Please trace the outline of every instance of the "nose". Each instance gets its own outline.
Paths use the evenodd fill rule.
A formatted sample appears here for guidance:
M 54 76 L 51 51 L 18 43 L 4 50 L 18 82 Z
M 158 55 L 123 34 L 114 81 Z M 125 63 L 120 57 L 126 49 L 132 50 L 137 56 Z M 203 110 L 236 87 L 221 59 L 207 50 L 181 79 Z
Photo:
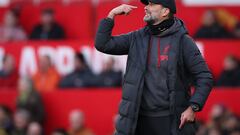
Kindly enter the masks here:
M 147 10 L 148 9 L 148 5 L 147 4 L 144 8 L 144 10 Z

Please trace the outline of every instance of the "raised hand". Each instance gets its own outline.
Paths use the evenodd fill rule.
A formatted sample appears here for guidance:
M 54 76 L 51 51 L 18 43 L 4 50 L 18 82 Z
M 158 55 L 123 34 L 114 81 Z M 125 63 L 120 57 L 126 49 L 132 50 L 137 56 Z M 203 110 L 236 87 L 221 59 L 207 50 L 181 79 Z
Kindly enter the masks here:
M 132 10 L 138 8 L 135 6 L 124 4 L 121 5 L 111 10 L 108 15 L 108 18 L 115 19 L 113 18 L 117 15 L 124 15 L 122 14 L 128 15 Z

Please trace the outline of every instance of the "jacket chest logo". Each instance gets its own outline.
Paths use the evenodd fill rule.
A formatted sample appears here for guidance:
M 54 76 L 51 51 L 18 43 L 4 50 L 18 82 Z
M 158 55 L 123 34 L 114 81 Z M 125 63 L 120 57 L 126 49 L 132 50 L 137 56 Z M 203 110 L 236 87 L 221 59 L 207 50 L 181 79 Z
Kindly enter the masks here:
M 170 45 L 166 45 L 163 50 L 163 53 L 159 55 L 159 60 L 162 61 L 168 61 L 168 55 L 170 47 Z

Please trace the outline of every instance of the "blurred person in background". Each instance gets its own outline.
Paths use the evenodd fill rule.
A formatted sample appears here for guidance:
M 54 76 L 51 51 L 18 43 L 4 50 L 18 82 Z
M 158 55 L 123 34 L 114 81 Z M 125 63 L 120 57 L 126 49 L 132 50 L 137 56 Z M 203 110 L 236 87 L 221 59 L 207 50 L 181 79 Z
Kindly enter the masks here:
M 11 115 L 12 115 L 11 111 L 7 106 L 1 105 L 0 106 L 0 135 L 6 135 L 10 133 L 13 127 L 13 126 Z
M 38 71 L 34 74 L 32 80 L 33 78 L 34 87 L 35 87 L 37 91 L 42 92 L 47 92 L 54 91 L 56 89 L 60 79 L 60 77 L 53 64 L 52 63 L 51 58 L 47 55 L 43 55 L 45 56 L 40 56 L 39 60 L 39 64 Z
M 227 109 L 224 105 L 220 104 L 215 104 L 212 108 L 210 114 L 210 118 L 207 124 L 208 129 L 212 129 L 221 130 L 222 128 L 222 124 L 225 118 L 228 114 L 228 110 Z
M 57 129 L 55 129 L 52 133 L 51 135 L 68 135 L 65 129 L 61 128 Z
M 222 135 L 221 131 L 219 131 L 219 130 L 214 128 L 210 128 L 207 133 L 207 135 Z
M 18 74 L 15 64 L 15 60 L 13 56 L 9 54 L 7 54 L 3 57 L 2 64 L 3 62 L 2 66 L 3 65 L 1 70 L 0 71 L 0 83 L 1 81 L 0 86 L 2 88 L 16 88 L 17 86 Z
M 36 122 L 31 122 L 33 123 L 30 123 L 27 130 L 27 134 L 25 135 L 43 135 L 43 133 L 42 128 L 40 124 Z
M 207 131 L 207 128 L 204 122 L 203 121 L 199 121 L 198 119 L 198 127 L 197 131 L 195 135 L 206 135 Z
M 96 78 L 95 76 L 87 64 L 86 60 L 85 59 L 83 54 L 81 53 L 77 53 L 75 54 L 74 63 L 74 71 L 71 73 L 62 78 L 59 84 L 59 87 L 62 88 L 77 88 L 86 87 L 95 86 L 96 82 Z
M 119 71 L 120 72 L 114 71 L 114 62 L 115 62 L 113 58 L 112 57 L 108 59 L 104 62 L 103 67 L 103 71 L 98 75 L 99 79 L 99 85 L 97 86 L 106 87 L 120 87 L 122 83 L 122 73 L 123 72 Z
M 28 39 L 27 38 L 26 34 L 22 28 L 19 24 L 19 12 L 18 14 L 17 10 L 10 10 L 6 12 L 3 19 L 3 23 L 0 27 L 0 42 L 17 41 L 24 40 Z
M 46 9 L 42 11 L 41 16 L 41 24 L 39 24 L 33 28 L 33 30 L 31 34 L 30 39 L 35 40 L 58 40 L 63 39 L 65 38 L 65 34 L 63 29 L 56 21 L 54 17 L 55 17 L 55 14 L 53 9 Z
M 29 125 L 30 119 L 30 113 L 28 111 L 24 110 L 17 110 L 14 115 L 14 128 L 11 133 L 11 135 L 26 135 L 27 133 L 28 123 Z
M 222 26 L 221 25 L 218 21 L 214 10 L 208 10 L 203 14 L 202 23 L 202 24 L 195 34 L 194 37 L 195 38 L 204 38 L 208 39 L 221 38 L 228 38 L 232 37 L 230 33 Z
M 34 88 L 31 80 L 27 78 L 20 78 L 18 84 L 18 90 L 17 105 L 17 109 L 22 109 L 26 110 L 30 113 L 31 119 L 31 121 L 37 122 L 41 124 L 43 124 L 44 120 L 44 116 L 45 114 L 44 110 L 44 106 L 40 95 Z
M 82 111 L 78 110 L 74 110 L 70 113 L 69 117 L 70 127 L 69 131 L 69 135 L 94 135 L 92 131 L 85 126 L 85 117 Z
M 229 135 L 240 135 L 240 129 L 236 129 L 232 131 Z
M 238 118 L 233 114 L 229 114 L 231 115 L 227 116 L 222 124 L 222 128 L 224 135 L 228 135 L 235 130 L 240 129 L 240 122 Z
M 212 108 L 210 114 L 210 118 L 207 124 L 207 133 L 212 132 L 210 131 L 214 132 L 212 134 L 216 132 L 216 131 L 220 133 L 220 135 L 229 135 L 231 132 L 239 127 L 239 122 L 238 120 L 230 110 L 225 106 L 221 104 L 215 104 Z
M 232 55 L 229 55 L 225 57 L 223 65 L 223 70 L 220 75 L 218 79 L 217 77 L 216 83 L 216 86 L 234 87 L 236 87 L 240 86 L 240 65 L 239 61 L 236 57 Z
M 236 39 L 240 39 L 240 22 L 238 22 L 235 27 L 233 31 L 233 34 Z

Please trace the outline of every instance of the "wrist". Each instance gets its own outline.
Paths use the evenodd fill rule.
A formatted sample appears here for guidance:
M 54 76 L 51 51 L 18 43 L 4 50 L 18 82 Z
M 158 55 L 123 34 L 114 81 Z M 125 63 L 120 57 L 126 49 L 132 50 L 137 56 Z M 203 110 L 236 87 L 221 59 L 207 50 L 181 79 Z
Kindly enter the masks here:
M 193 112 L 196 112 L 200 111 L 200 108 L 198 104 L 192 103 L 191 102 L 190 106 Z
M 115 14 L 110 12 L 107 17 L 111 19 L 114 19 L 115 15 Z

